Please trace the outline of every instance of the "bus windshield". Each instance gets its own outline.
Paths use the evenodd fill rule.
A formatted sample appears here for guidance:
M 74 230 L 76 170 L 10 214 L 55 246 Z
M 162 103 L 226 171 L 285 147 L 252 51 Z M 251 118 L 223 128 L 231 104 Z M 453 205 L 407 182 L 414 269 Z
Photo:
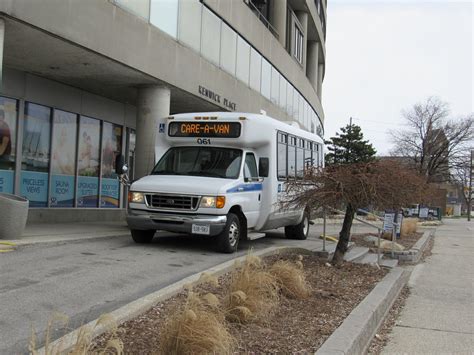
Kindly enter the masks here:
M 242 159 L 242 150 L 237 149 L 210 147 L 173 147 L 167 151 L 153 169 L 151 175 L 180 175 L 201 176 L 232 179 L 238 178 Z

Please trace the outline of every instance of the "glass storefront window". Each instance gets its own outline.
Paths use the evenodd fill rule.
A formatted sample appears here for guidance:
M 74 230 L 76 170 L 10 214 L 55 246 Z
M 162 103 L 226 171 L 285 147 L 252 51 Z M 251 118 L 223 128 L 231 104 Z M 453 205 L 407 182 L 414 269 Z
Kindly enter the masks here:
M 0 192 L 13 194 L 14 190 L 15 169 L 16 145 L 16 130 L 18 111 L 17 100 L 3 97 L 0 97 Z
M 249 86 L 250 57 L 250 46 L 245 40 L 238 36 L 237 43 L 237 53 L 236 74 L 237 78 Z
M 150 7 L 150 23 L 154 25 L 171 36 L 177 39 L 178 15 L 178 7 L 179 3 L 175 0 L 151 0 Z
M 52 153 L 51 160 L 50 203 L 50 207 L 74 207 L 76 157 L 77 123 L 77 115 L 72 113 L 59 110 L 54 110 L 53 117 Z
M 271 96 L 271 70 L 272 66 L 271 65 L 266 59 L 262 58 L 261 89 L 260 91 L 263 96 L 270 100 Z
M 50 151 L 51 113 L 51 109 L 47 107 L 26 102 L 25 107 L 22 154 L 22 167 L 20 183 L 21 195 L 28 199 L 30 207 L 46 207 L 48 204 L 48 181 L 49 173 Z
M 278 105 L 279 96 L 280 78 L 280 74 L 272 65 L 271 70 L 271 101 L 276 105 Z
M 116 208 L 120 207 L 120 185 L 115 172 L 115 159 L 117 155 L 121 154 L 122 150 L 122 127 L 107 122 L 103 122 L 102 143 L 102 171 L 101 194 L 101 207 L 112 208 Z
M 202 18 L 201 50 L 201 54 L 210 61 L 218 65 L 219 63 L 220 49 L 221 21 L 219 17 L 218 17 L 205 7 L 203 7 Z
M 293 118 L 296 120 L 298 120 L 299 110 L 299 93 L 294 88 L 293 101 Z
M 256 91 L 260 92 L 261 80 L 261 76 L 262 58 L 260 54 L 252 48 L 251 47 L 250 56 L 250 87 Z
M 179 40 L 191 48 L 198 52 L 200 51 L 201 37 L 201 30 L 202 10 L 203 6 L 199 0 L 189 0 L 185 1 L 179 1 L 178 36 Z
M 78 149 L 78 167 L 77 190 L 76 198 L 78 207 L 98 207 L 99 177 L 100 147 L 101 128 L 100 121 L 92 118 L 81 116 L 80 123 Z
M 236 71 L 236 61 L 237 39 L 237 34 L 229 26 L 222 22 L 221 42 L 220 59 L 220 64 L 223 69 L 235 77 Z

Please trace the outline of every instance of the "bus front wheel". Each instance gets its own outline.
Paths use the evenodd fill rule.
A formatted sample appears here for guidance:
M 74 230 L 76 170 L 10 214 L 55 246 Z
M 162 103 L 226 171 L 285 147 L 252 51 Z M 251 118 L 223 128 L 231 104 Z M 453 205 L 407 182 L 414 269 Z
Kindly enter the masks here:
M 227 216 L 227 220 L 226 225 L 224 229 L 217 237 L 217 249 L 219 252 L 230 253 L 237 251 L 238 246 L 241 233 L 241 224 L 238 216 L 230 212 Z
M 302 220 L 299 224 L 291 226 L 286 226 L 285 229 L 285 234 L 286 238 L 291 239 L 303 240 L 307 239 L 309 233 L 310 217 L 309 212 L 305 209 Z
M 151 243 L 152 240 L 156 231 L 154 230 L 131 230 L 132 239 L 133 239 L 135 243 L 144 244 Z

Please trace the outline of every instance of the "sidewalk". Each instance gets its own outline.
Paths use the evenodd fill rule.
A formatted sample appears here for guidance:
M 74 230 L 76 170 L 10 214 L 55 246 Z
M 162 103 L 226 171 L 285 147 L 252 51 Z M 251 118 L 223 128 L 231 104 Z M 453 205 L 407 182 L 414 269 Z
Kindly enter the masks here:
M 411 293 L 403 310 L 392 332 L 390 341 L 381 354 L 413 354 L 417 353 L 430 354 L 472 354 L 474 346 L 474 222 L 469 223 L 465 220 L 445 220 L 443 225 L 437 229 L 432 254 L 424 263 L 417 265 L 414 269 L 409 282 Z
M 119 222 L 103 222 L 47 223 L 43 223 L 28 224 L 22 236 L 10 241 L 18 245 L 22 245 L 42 243 L 59 242 L 81 240 L 115 236 L 130 235 L 130 232 L 124 220 Z

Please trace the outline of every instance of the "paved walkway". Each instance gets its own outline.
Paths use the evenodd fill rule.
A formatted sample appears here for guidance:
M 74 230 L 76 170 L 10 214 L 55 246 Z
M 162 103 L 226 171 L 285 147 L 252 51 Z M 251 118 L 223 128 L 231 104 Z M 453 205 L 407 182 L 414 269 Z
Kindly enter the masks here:
M 432 251 L 433 255 L 427 259 L 425 263 L 417 265 L 414 269 L 409 282 L 411 293 L 403 310 L 394 328 L 389 343 L 381 354 L 474 354 L 474 222 L 469 223 L 465 220 L 444 220 L 445 224 L 437 229 L 435 237 L 435 243 Z

